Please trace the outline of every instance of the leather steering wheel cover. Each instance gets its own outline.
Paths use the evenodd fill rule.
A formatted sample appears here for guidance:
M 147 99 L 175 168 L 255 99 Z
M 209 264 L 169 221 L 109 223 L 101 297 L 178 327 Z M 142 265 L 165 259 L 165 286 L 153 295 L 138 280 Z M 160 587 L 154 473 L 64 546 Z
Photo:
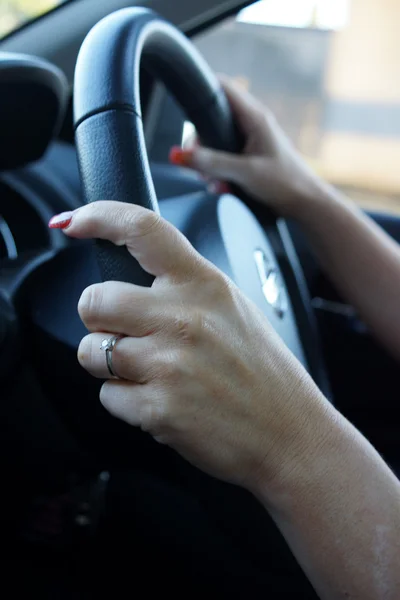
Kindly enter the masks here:
M 157 211 L 158 206 L 150 171 L 145 144 L 141 115 L 139 79 L 142 64 L 170 90 L 194 124 L 203 143 L 218 149 L 235 152 L 241 149 L 241 138 L 233 119 L 228 102 L 217 79 L 205 61 L 185 36 L 170 24 L 150 10 L 137 8 L 127 8 L 107 16 L 90 31 L 79 53 L 75 75 L 74 110 L 77 149 L 84 194 L 87 202 L 109 199 L 132 203 Z M 152 279 L 143 272 L 124 248 L 118 248 L 106 242 L 98 241 L 98 259 L 103 280 L 117 280 L 150 286 Z
M 75 126 L 92 115 L 112 109 L 125 110 L 141 116 L 139 80 L 140 68 L 142 64 L 158 79 L 162 81 L 181 105 L 190 119 L 196 120 L 196 125 L 204 142 L 216 148 L 234 152 L 240 150 L 240 140 L 224 93 L 215 75 L 201 55 L 191 43 L 179 30 L 150 10 L 141 8 L 127 8 L 116 12 L 104 18 L 90 31 L 81 48 L 76 67 L 74 104 Z

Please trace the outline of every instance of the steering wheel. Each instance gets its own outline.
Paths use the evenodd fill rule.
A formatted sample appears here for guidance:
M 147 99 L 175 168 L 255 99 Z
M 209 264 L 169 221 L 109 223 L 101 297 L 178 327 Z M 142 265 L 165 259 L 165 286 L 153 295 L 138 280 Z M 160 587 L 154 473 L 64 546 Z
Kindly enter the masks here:
M 194 124 L 202 142 L 210 147 L 231 152 L 240 152 L 242 140 L 225 95 L 215 75 L 188 39 L 174 27 L 149 9 L 127 8 L 107 16 L 92 29 L 82 46 L 76 66 L 74 108 L 77 149 L 84 192 L 87 203 L 107 198 L 134 203 L 152 210 L 159 211 L 145 146 L 140 100 L 139 73 L 142 65 L 165 84 Z M 291 298 L 275 252 L 265 231 L 249 208 L 237 196 L 226 195 L 216 199 L 206 195 L 201 198 L 179 198 L 163 203 L 163 215 L 179 227 L 198 250 L 234 279 L 240 288 L 258 305 L 302 363 L 311 369 L 304 344 L 300 337 Z M 97 256 L 103 280 L 116 280 L 151 286 L 151 279 L 125 249 L 102 241 L 97 241 Z M 282 244 L 282 225 L 280 231 L 281 246 L 279 250 L 289 261 L 288 240 Z M 275 221 L 274 234 L 278 231 Z
M 163 81 L 195 124 L 203 142 L 213 147 L 234 152 L 240 150 L 240 137 L 232 118 L 226 98 L 215 76 L 187 38 L 171 25 L 149 10 L 138 8 L 129 8 L 110 15 L 97 24 L 88 35 L 81 49 L 76 67 L 74 104 L 76 139 L 83 185 L 87 202 L 108 198 L 139 205 L 159 212 L 145 147 L 140 99 L 139 76 L 142 61 L 152 74 Z M 139 283 L 146 278 L 126 250 L 98 242 L 98 256 L 103 278 Z

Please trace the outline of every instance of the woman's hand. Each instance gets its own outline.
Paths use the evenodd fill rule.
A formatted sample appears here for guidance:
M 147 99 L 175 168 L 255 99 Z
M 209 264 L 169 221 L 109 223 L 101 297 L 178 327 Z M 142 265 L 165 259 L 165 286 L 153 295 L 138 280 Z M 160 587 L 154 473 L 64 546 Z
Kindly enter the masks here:
M 301 218 L 302 214 L 314 205 L 329 186 L 316 176 L 297 152 L 278 124 L 271 112 L 247 92 L 238 87 L 229 79 L 221 78 L 221 82 L 225 90 L 233 112 L 245 137 L 245 146 L 242 154 L 238 155 L 220 152 L 196 145 L 192 148 L 181 150 L 175 147 L 171 152 L 171 161 L 182 166 L 191 167 L 212 178 L 237 184 L 245 191 L 281 214 L 290 217 Z
M 261 313 L 228 278 L 198 254 L 184 237 L 170 224 L 154 213 L 133 205 L 114 202 L 96 202 L 59 219 L 66 234 L 72 237 L 106 239 L 118 245 L 125 245 L 146 271 L 156 276 L 152 288 L 143 288 L 124 283 L 111 282 L 94 285 L 85 290 L 79 303 L 79 313 L 90 334 L 82 340 L 78 354 L 80 364 L 94 376 L 103 379 L 110 378 L 104 352 L 100 348 L 103 340 L 115 334 L 126 336 L 118 341 L 113 352 L 113 368 L 122 380 L 108 380 L 101 389 L 101 402 L 111 414 L 150 433 L 159 442 L 171 446 L 192 463 L 214 476 L 249 488 L 254 487 L 262 468 L 272 478 L 286 467 L 292 468 L 307 434 L 318 441 L 318 428 L 315 424 L 315 414 L 321 415 L 331 409 L 303 368 L 285 346 Z
M 400 529 L 400 486 L 393 474 L 363 437 L 325 400 L 304 370 L 278 337 L 263 316 L 226 277 L 198 254 L 177 230 L 154 213 L 132 205 L 110 202 L 99 202 L 53 219 L 49 226 L 62 228 L 70 237 L 107 239 L 118 245 L 124 245 L 146 270 L 156 277 L 151 289 L 115 282 L 94 285 L 85 290 L 79 303 L 80 315 L 91 333 L 82 340 L 78 354 L 81 365 L 96 377 L 109 378 L 105 354 L 100 348 L 103 340 L 117 334 L 126 336 L 118 341 L 113 353 L 113 367 L 122 380 L 108 380 L 101 389 L 101 401 L 113 415 L 152 434 L 158 441 L 169 445 L 195 465 L 214 476 L 245 487 L 255 494 L 274 518 L 320 597 L 329 600 L 348 597 L 370 600 L 399 598 L 400 582 L 398 565 Z

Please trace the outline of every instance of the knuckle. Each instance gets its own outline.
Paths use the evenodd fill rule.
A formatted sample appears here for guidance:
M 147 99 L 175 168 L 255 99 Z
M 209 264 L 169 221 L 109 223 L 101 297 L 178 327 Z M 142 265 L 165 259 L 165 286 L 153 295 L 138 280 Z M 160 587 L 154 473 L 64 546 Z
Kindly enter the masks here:
M 158 366 L 159 376 L 170 385 L 178 383 L 182 378 L 183 374 L 187 372 L 188 356 L 188 350 L 180 348 L 162 354 L 158 360 Z
M 95 238 L 97 235 L 99 227 L 106 217 L 105 203 L 102 201 L 101 201 L 88 204 L 82 207 L 77 212 L 74 221 L 75 225 L 84 230 L 87 236 Z
M 152 233 L 156 230 L 162 226 L 162 219 L 159 215 L 152 211 L 148 210 L 139 210 L 131 214 L 130 232 L 134 238 L 138 238 L 146 236 Z
M 102 308 L 104 292 L 103 284 L 95 284 L 85 289 L 80 298 L 78 305 L 78 311 L 81 318 L 87 325 L 95 324 Z
M 84 222 L 84 226 L 88 236 L 92 237 L 96 237 L 99 228 L 99 224 L 104 217 L 104 210 L 102 206 L 101 207 L 99 202 L 95 202 L 87 206 L 87 210 L 85 211 Z
M 188 350 L 197 348 L 204 338 L 204 334 L 207 328 L 209 312 L 212 312 L 214 290 L 209 280 L 207 283 L 203 283 L 201 295 L 196 305 L 174 317 L 174 337 L 178 343 L 176 347 L 180 358 L 187 356 Z
M 219 304 L 222 306 L 231 302 L 234 296 L 235 292 L 235 287 L 232 281 L 226 276 L 220 272 L 216 271 L 210 275 L 209 282 L 209 293 L 214 303 Z
M 184 314 L 176 317 L 175 321 L 175 325 L 176 335 L 178 340 L 186 345 L 195 345 L 198 339 L 199 331 L 199 317 L 195 314 Z

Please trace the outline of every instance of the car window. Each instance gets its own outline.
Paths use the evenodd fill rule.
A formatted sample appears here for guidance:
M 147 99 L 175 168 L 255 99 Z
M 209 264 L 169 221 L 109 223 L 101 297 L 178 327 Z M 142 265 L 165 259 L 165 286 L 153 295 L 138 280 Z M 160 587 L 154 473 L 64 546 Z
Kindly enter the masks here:
M 215 70 L 232 76 L 270 107 L 299 150 L 320 175 L 343 189 L 363 206 L 393 212 L 400 212 L 400 37 L 398 33 L 400 18 L 400 2 L 389 0 L 268 0 L 262 0 L 196 37 L 194 43 Z M 191 126 L 187 123 L 185 131 L 189 135 Z
M 52 10 L 68 0 L 0 0 L 0 39 L 25 24 Z

